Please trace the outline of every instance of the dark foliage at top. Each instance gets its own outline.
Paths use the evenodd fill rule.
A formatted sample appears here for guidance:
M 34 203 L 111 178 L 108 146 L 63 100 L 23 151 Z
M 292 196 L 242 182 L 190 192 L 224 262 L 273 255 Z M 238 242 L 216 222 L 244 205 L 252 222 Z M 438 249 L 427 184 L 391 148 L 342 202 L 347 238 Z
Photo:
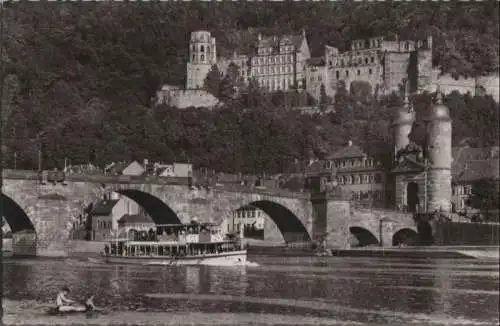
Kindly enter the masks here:
M 237 95 L 230 79 L 212 83 L 212 91 L 227 99 L 225 108 L 215 112 L 190 109 L 181 112 L 165 107 L 150 108 L 151 98 L 162 83 L 184 84 L 190 32 L 199 29 L 210 30 L 217 39 L 218 55 L 228 55 L 236 49 L 249 48 L 256 33 L 277 34 L 306 30 L 313 55 L 321 55 L 325 43 L 345 49 L 351 39 L 396 33 L 416 38 L 431 33 L 435 38 L 435 63 L 445 71 L 464 76 L 476 76 L 489 73 L 498 68 L 498 3 L 494 1 L 478 3 L 356 3 L 348 1 L 343 3 L 318 3 L 294 2 L 272 3 L 112 3 L 29 3 L 7 3 L 4 8 L 2 127 L 4 165 L 12 167 L 15 159 L 18 168 L 36 168 L 38 150 L 42 147 L 44 168 L 60 167 L 66 156 L 74 164 L 92 161 L 100 165 L 112 161 L 147 157 L 153 160 L 189 160 L 196 164 L 226 171 L 257 172 L 287 171 L 296 169 L 312 155 L 320 156 L 351 139 L 383 157 L 390 145 L 388 102 L 374 102 L 363 87 L 354 87 L 355 94 L 339 93 L 336 100 L 337 113 L 321 117 L 303 117 L 286 109 L 291 98 L 280 93 L 264 97 L 254 85 Z M 498 105 L 487 97 L 453 96 L 449 97 L 454 124 L 454 140 L 468 138 L 482 146 L 497 140 Z M 324 96 L 320 105 L 323 109 L 331 100 Z

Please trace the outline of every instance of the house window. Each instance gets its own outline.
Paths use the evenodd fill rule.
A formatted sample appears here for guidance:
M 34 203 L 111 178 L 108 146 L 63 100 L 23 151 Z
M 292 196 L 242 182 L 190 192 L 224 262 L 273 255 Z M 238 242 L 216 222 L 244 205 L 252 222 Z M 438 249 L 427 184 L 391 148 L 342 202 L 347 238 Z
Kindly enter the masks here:
M 369 72 L 370 76 L 372 73 L 372 69 L 370 67 Z
M 336 79 L 339 80 L 340 76 L 340 74 L 338 70 L 336 72 Z
M 380 183 L 382 182 L 382 178 L 381 174 L 377 173 L 376 175 L 375 173 L 375 183 Z
M 360 184 L 361 183 L 361 179 L 359 175 L 356 175 L 355 178 L 355 184 Z
M 365 58 L 365 64 L 368 64 L 368 58 Z
M 205 58 L 203 54 L 202 54 L 200 58 L 201 58 L 201 61 L 204 61 L 204 57 Z
M 346 161 L 343 160 L 341 164 L 341 165 L 343 169 L 346 165 Z
M 368 175 L 364 175 L 363 178 L 363 183 L 365 183 L 365 184 L 369 183 L 369 176 Z
M 210 48 L 211 47 L 207 46 L 207 53 L 210 53 Z
M 369 182 L 372 183 L 374 182 L 374 177 L 375 176 L 371 175 L 369 177 Z
M 375 58 L 373 57 L 371 57 L 371 63 L 374 63 L 375 62 Z
M 360 70 L 358 68 L 357 73 L 358 77 L 360 74 Z
M 350 76 L 349 75 L 349 71 L 347 69 L 345 72 L 346 77 Z
M 200 47 L 200 52 L 204 52 L 204 47 L 202 44 Z
M 409 42 L 407 42 L 409 41 L 405 42 L 405 50 L 409 50 Z

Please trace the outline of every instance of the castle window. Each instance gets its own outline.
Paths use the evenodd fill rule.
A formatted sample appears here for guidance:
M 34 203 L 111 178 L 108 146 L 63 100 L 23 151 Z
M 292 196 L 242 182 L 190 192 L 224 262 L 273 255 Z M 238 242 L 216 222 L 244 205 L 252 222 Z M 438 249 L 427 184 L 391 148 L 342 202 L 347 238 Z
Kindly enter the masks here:
M 338 70 L 336 72 L 336 79 L 339 80 L 340 76 L 340 74 Z
M 204 52 L 204 47 L 202 44 L 200 47 L 200 52 Z
M 370 76 L 372 73 L 372 69 L 370 67 L 369 72 Z

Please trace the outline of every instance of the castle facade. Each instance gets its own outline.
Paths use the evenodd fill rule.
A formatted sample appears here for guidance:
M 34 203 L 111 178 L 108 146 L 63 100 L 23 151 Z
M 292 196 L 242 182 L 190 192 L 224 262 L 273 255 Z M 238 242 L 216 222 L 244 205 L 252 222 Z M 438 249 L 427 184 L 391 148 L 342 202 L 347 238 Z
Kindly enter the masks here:
M 228 66 L 232 63 L 238 67 L 242 80 L 247 84 L 253 77 L 261 87 L 271 92 L 280 90 L 284 91 L 294 87 L 301 89 L 305 86 L 305 76 L 306 60 L 310 58 L 310 53 L 305 31 L 298 35 L 269 36 L 265 37 L 259 34 L 256 44 L 255 51 L 248 53 L 234 53 L 233 57 L 217 59 L 215 38 L 207 31 L 196 31 L 191 33 L 190 48 L 190 59 L 187 65 L 187 76 L 186 89 L 191 90 L 204 88 L 204 80 L 213 65 L 217 65 L 222 74 L 226 74 Z
M 260 87 L 270 92 L 294 89 L 305 90 L 319 102 L 322 86 L 328 96 L 334 97 L 339 87 L 344 87 L 349 91 L 354 82 L 367 82 L 371 87 L 372 92 L 381 95 L 399 91 L 400 87 L 408 80 L 411 93 L 425 91 L 434 92 L 438 86 L 447 93 L 457 90 L 461 93 L 470 92 L 474 95 L 479 86 L 498 101 L 499 97 L 498 85 L 499 75 L 473 79 L 456 80 L 449 76 L 440 74 L 432 65 L 432 53 L 433 41 L 431 36 L 422 39 L 410 40 L 403 40 L 396 37 L 377 37 L 353 41 L 348 51 L 340 52 L 338 48 L 326 44 L 324 56 L 312 59 L 305 31 L 298 34 L 275 36 L 263 36 L 259 33 L 251 49 L 236 51 L 230 57 L 217 57 L 217 41 L 209 31 L 192 31 L 189 46 L 189 59 L 186 65 L 186 82 L 185 89 L 173 86 L 164 86 L 157 94 L 157 103 L 164 103 L 180 107 L 197 106 L 214 107 L 219 101 L 204 90 L 205 78 L 215 64 L 223 76 L 226 74 L 230 65 L 234 64 L 238 67 L 241 80 L 247 85 L 252 78 L 256 80 Z

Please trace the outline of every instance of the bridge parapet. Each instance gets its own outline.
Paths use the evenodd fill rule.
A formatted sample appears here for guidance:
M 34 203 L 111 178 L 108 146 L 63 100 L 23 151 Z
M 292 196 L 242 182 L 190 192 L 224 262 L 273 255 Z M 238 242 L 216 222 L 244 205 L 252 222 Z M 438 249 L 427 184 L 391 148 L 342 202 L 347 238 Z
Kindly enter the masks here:
M 300 199 L 310 199 L 310 194 L 308 193 L 293 192 L 285 189 L 273 188 L 266 188 L 246 186 L 231 184 L 222 184 L 215 187 L 215 189 L 223 191 L 234 192 L 240 192 L 244 194 L 257 194 L 263 196 L 267 196 L 271 197 L 276 196 L 289 198 Z

